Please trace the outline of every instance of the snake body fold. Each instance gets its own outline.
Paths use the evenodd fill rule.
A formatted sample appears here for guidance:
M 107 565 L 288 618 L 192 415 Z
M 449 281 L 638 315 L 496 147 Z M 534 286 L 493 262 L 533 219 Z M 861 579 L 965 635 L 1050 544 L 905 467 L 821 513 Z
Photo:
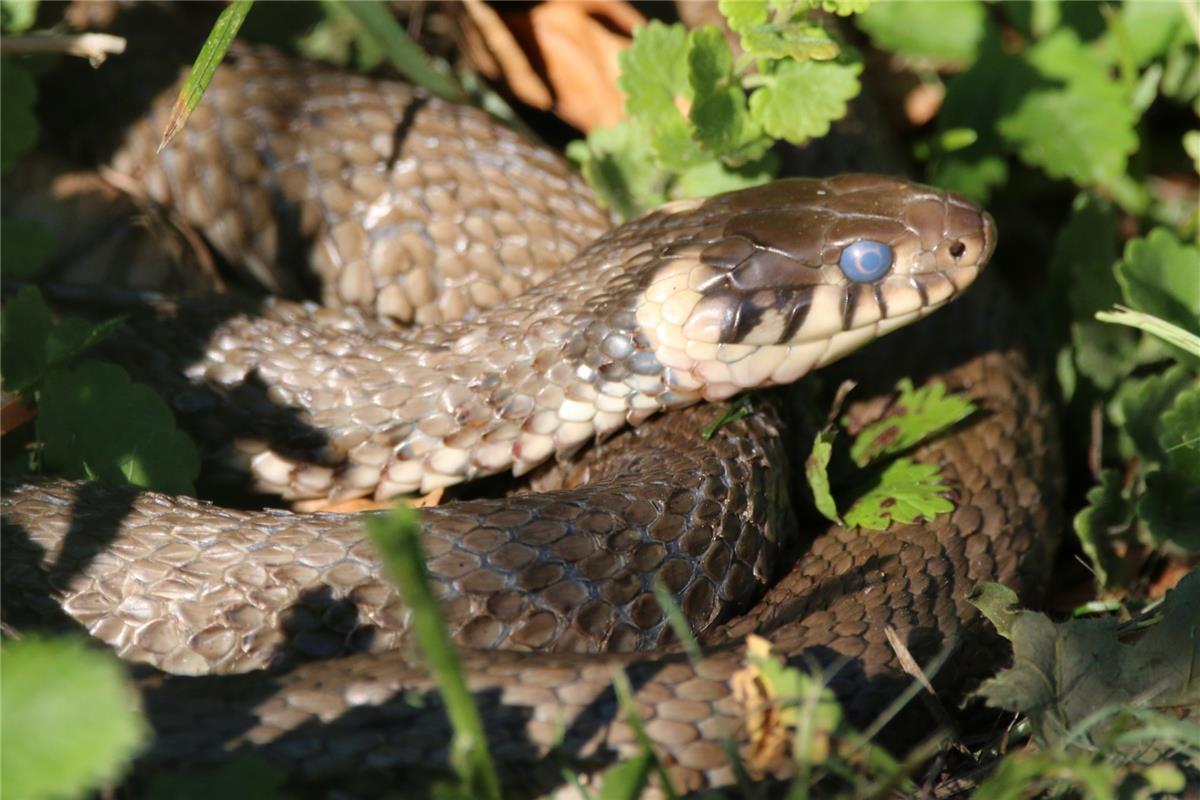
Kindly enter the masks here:
M 769 401 L 704 441 L 696 432 L 721 415 L 716 402 L 747 388 L 784 384 L 948 303 L 976 278 L 996 242 L 990 219 L 961 197 L 876 175 L 785 181 L 701 201 L 681 201 L 590 240 L 607 222 L 561 162 L 476 113 L 423 97 L 400 84 L 336 76 L 268 54 L 244 53 L 220 73 L 185 138 L 156 162 L 142 151 L 156 115 L 134 127 L 112 163 L 276 288 L 291 280 L 274 266 L 303 239 L 332 310 L 278 300 L 251 314 L 169 305 L 117 348 L 139 376 L 161 385 L 215 454 L 247 470 L 259 488 L 294 498 L 392 497 L 510 470 L 518 475 L 600 439 L 554 491 L 452 504 L 425 512 L 426 550 L 498 761 L 520 767 L 555 752 L 576 769 L 597 768 L 638 748 L 609 688 L 612 668 L 628 670 L 648 732 L 681 789 L 728 784 L 734 778 L 719 741 L 728 736 L 759 774 L 787 774 L 787 758 L 757 759 L 730 677 L 743 665 L 740 638 L 757 631 L 792 661 L 849 659 L 833 683 L 858 721 L 883 707 L 906 682 L 883 630 L 890 625 L 922 664 L 944 646 L 958 649 L 938 683 L 951 691 L 994 666 L 995 653 L 965 595 L 976 581 L 999 580 L 1029 594 L 1039 586 L 1056 529 L 1056 452 L 1052 416 L 999 300 L 972 296 L 918 326 L 860 376 L 881 397 L 905 373 L 936 377 L 976 399 L 981 413 L 915 454 L 940 464 L 956 496 L 953 514 L 873 535 L 838 528 L 796 539 L 781 420 Z M 149 762 L 194 764 L 252 750 L 308 779 L 348 779 L 351 793 L 397 768 L 435 771 L 444 765 L 449 729 L 430 680 L 402 647 L 408 614 L 379 572 L 354 516 L 231 511 L 195 501 L 90 484 L 37 482 L 10 488 L 3 497 L 5 617 L 20 624 L 70 617 L 126 657 L 182 674 L 258 671 L 217 677 L 156 677 L 143 685 L 147 711 L 158 736 Z M 663 647 L 671 636 L 649 589 L 658 575 L 710 647 L 697 664 L 671 651 L 607 653 Z M 886 248 L 892 263 L 878 280 L 848 279 L 842 255 L 862 240 Z M 880 402 L 863 401 L 851 415 L 878 417 Z M 327 659 L 294 666 L 294 655 Z

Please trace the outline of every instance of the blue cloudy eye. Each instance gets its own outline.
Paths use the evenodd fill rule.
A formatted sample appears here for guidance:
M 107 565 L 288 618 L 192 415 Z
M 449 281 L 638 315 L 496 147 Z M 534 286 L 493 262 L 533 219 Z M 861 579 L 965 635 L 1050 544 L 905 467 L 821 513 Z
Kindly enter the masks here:
M 872 282 L 884 275 L 893 264 L 893 251 L 887 244 L 869 240 L 862 240 L 849 245 L 841 253 L 839 264 L 845 276 L 854 282 Z

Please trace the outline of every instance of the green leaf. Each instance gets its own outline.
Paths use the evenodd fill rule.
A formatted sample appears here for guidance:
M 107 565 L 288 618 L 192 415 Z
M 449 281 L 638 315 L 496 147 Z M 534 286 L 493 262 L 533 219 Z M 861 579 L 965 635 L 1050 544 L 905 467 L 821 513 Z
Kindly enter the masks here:
M 1153 60 L 1161 58 L 1171 51 L 1188 43 L 1191 37 L 1182 7 L 1176 3 L 1140 2 L 1126 2 L 1121 5 L 1118 16 L 1126 34 L 1126 40 L 1131 49 L 1131 55 L 1137 66 L 1144 66 Z
M 1200 172 L 1200 130 L 1192 130 L 1184 134 L 1182 140 L 1182 147 L 1191 159 L 1193 168 L 1196 172 Z
M 842 50 L 824 29 L 816 25 L 788 23 L 756 25 L 742 32 L 741 44 L 749 55 L 761 58 L 827 61 L 836 59 Z
M 731 166 L 737 166 L 761 158 L 773 143 L 763 135 L 761 127 L 751 117 L 747 109 L 745 93 L 734 77 L 732 55 L 722 33 L 715 27 L 707 26 L 693 31 L 689 36 L 687 59 L 690 84 L 694 100 L 688 118 L 695 127 L 694 137 L 709 151 Z
M 0 171 L 5 171 L 12 167 L 20 157 L 32 149 L 38 138 L 38 124 L 33 110 L 37 97 L 37 91 L 33 77 L 23 64 L 8 58 L 3 58 L 0 70 Z
M 46 346 L 53 324 L 49 310 L 36 286 L 24 286 L 5 306 L 0 317 L 0 364 L 3 368 L 3 386 L 7 392 L 27 392 L 42 376 L 46 367 Z
M 40 395 L 36 437 L 44 444 L 43 457 L 47 466 L 66 475 L 81 478 L 95 477 L 117 484 L 129 484 L 175 494 L 190 494 L 200 466 L 199 455 L 188 437 L 176 428 L 174 417 L 162 399 L 147 386 L 132 382 L 124 371 L 112 364 L 87 360 L 74 369 L 54 368 L 47 372 Z
M 1123 259 L 1116 265 L 1115 274 L 1126 303 L 1132 308 L 1158 317 L 1196 335 L 1200 335 L 1200 247 L 1182 243 L 1167 229 L 1159 227 L 1152 230 L 1147 237 L 1131 240 L 1126 246 Z
M 0 239 L 3 243 L 3 247 L 0 251 L 0 273 L 7 278 L 30 278 L 40 270 L 54 253 L 57 243 L 55 236 L 41 224 L 31 220 L 8 218 L 0 220 Z
M 718 7 L 721 13 L 725 18 L 731 30 L 740 33 L 756 25 L 765 24 L 768 18 L 767 0 L 719 0 Z
M 158 148 L 160 152 L 185 125 L 187 120 L 197 106 L 253 4 L 253 0 L 234 0 L 219 15 L 194 62 L 172 110 Z
M 486 733 L 472 694 L 467 687 L 459 655 L 451 640 L 430 583 L 420 542 L 421 527 L 419 513 L 402 504 L 386 514 L 367 517 L 366 524 L 368 533 L 411 613 L 413 630 L 430 671 L 436 681 L 454 732 L 450 747 L 450 761 L 467 796 L 500 800 L 500 786 L 488 748 Z
M 990 621 L 999 634 L 1007 639 L 1011 639 L 1013 626 L 1018 615 L 1019 598 L 1013 590 L 1008 587 L 998 583 L 985 582 L 977 585 L 967 599 L 973 605 Z
M 1159 436 L 1159 444 L 1166 458 L 1169 471 L 1184 480 L 1200 486 L 1200 382 L 1193 379 L 1189 387 L 1179 392 L 1174 401 L 1162 415 Z
M 655 757 L 645 749 L 634 756 L 611 767 L 604 772 L 599 791 L 599 800 L 637 800 L 642 797 L 654 767 Z
M 837 435 L 836 429 L 827 426 L 816 434 L 810 454 L 805 463 L 805 471 L 807 482 L 813 495 L 815 507 L 827 519 L 837 524 L 845 524 L 837 511 L 836 502 L 832 495 L 828 469 L 832 455 L 832 447 Z
M 692 139 L 690 125 L 676 103 L 683 102 L 690 104 L 692 99 L 687 67 L 688 35 L 682 25 L 669 26 L 655 20 L 634 32 L 633 43 L 618 57 L 622 72 L 617 84 L 626 94 L 625 110 L 629 117 L 650 132 L 651 146 L 663 166 L 676 171 L 707 159 L 698 144 Z
M 649 133 L 634 121 L 624 120 L 612 127 L 592 130 L 586 141 L 578 140 L 571 142 L 567 149 L 567 156 L 579 166 L 584 178 L 597 194 L 602 205 L 615 211 L 625 219 L 667 202 L 666 190 L 670 177 L 660 166 L 649 143 Z
M 282 788 L 287 777 L 279 769 L 251 756 L 241 756 L 229 763 L 218 767 L 210 767 L 200 771 L 176 771 L 155 775 L 151 781 L 146 793 L 147 800 L 208 800 L 215 797 L 224 800 L 283 800 L 290 796 Z
M 930 439 L 964 419 L 976 410 L 974 404 L 963 395 L 948 394 L 944 383 L 937 380 L 915 390 L 910 379 L 904 378 L 898 384 L 899 395 L 890 408 L 886 417 L 865 427 L 858 435 L 850 450 L 851 457 L 858 466 L 864 466 L 882 457 L 903 452 L 926 440 Z
M 808 0 L 809 5 L 814 8 L 819 8 L 823 11 L 845 17 L 854 14 L 861 13 L 870 8 L 875 0 Z
M 132 708 L 133 690 L 118 659 L 75 638 L 46 639 L 28 636 L 20 641 L 7 641 L 0 650 L 0 736 L 5 744 L 0 754 L 0 795 L 28 800 L 85 795 L 115 782 L 147 739 L 148 725 Z
M 1146 490 L 1137 503 L 1137 514 L 1144 524 L 1152 544 L 1159 547 L 1169 542 L 1188 553 L 1200 550 L 1200 525 L 1196 525 L 1200 517 L 1200 483 L 1167 471 L 1156 471 L 1146 476 Z
M 856 24 L 868 34 L 877 47 L 915 59 L 962 65 L 973 63 L 983 39 L 987 22 L 985 8 L 980 0 L 945 0 L 933 4 L 924 0 L 897 0 L 874 4 L 855 19 Z
M 955 505 L 944 496 L 950 488 L 942 482 L 938 465 L 917 463 L 907 458 L 899 458 L 887 465 L 879 476 L 878 483 L 858 498 L 845 515 L 845 524 L 878 531 L 885 530 L 893 521 L 906 524 L 922 519 L 931 519 L 940 513 L 952 511 Z
M 765 84 L 750 96 L 750 114 L 770 136 L 797 144 L 827 134 L 832 122 L 842 118 L 847 113 L 847 102 L 860 92 L 858 77 L 862 70 L 862 63 L 784 61 L 778 64 L 774 72 L 763 77 Z
M 36 21 L 38 0 L 1 0 L 0 5 L 0 27 L 5 33 L 20 34 L 31 28 Z
M 1108 65 L 1091 50 L 1082 45 L 1072 30 L 1062 29 L 1027 50 L 1026 59 L 1042 77 L 1060 85 L 1054 87 L 1034 89 L 1026 94 L 1015 110 L 999 118 L 997 130 L 1027 164 L 1042 168 L 1050 177 L 1070 179 L 1080 186 L 1107 186 L 1115 183 L 1125 175 L 1129 155 L 1137 149 L 1136 116 L 1126 89 L 1108 78 Z
M 1128 440 L 1121 453 L 1126 457 L 1137 456 L 1143 463 L 1164 464 L 1167 457 L 1160 442 L 1160 430 L 1162 423 L 1162 416 L 1185 388 L 1196 385 L 1196 376 L 1180 364 L 1166 371 L 1142 378 L 1128 378 L 1121 385 L 1117 394 L 1112 421 Z
M 1087 506 L 1076 514 L 1073 521 L 1073 527 L 1085 553 L 1089 558 L 1099 586 L 1106 587 L 1115 584 L 1122 563 L 1114 548 L 1115 543 L 1127 544 L 1133 541 L 1134 504 L 1123 487 L 1121 472 L 1114 469 L 1106 469 L 1101 472 L 1100 483 L 1087 492 Z
M 1128 709 L 1145 708 L 1169 710 L 1200 705 L 1200 639 L 1195 632 L 1196 620 L 1200 618 L 1200 569 L 1192 569 L 1165 598 L 1155 621 L 1134 640 L 1122 640 L 1116 618 L 1080 619 L 1057 624 L 1038 612 L 1021 611 L 1012 628 L 1013 665 L 982 685 L 977 694 L 994 707 L 1026 714 L 1037 739 L 1046 746 L 1100 746 L 1109 728 L 1100 714 Z M 1145 744 L 1125 748 L 1145 759 Z
M 778 173 L 779 159 L 772 153 L 767 153 L 762 159 L 734 168 L 729 167 L 717 160 L 709 161 L 690 168 L 679 174 L 671 188 L 670 195 L 672 199 L 710 196 L 714 194 L 736 190 L 764 184 L 771 181 Z

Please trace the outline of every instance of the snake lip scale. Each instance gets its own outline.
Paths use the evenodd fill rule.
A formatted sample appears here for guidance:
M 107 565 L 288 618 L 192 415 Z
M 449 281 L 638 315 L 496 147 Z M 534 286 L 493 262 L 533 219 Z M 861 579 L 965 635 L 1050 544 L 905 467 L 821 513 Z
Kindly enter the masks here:
M 160 386 L 200 437 L 211 460 L 245 472 L 258 489 L 292 499 L 390 498 L 508 471 L 562 484 L 544 491 L 444 505 L 424 514 L 428 561 L 499 760 L 518 770 L 556 750 L 584 770 L 630 755 L 638 745 L 607 688 L 612 667 L 626 667 L 650 735 L 680 788 L 727 785 L 734 775 L 718 742 L 728 736 L 748 759 L 754 750 L 732 683 L 744 635 L 758 631 L 791 659 L 852 660 L 833 685 L 856 720 L 886 705 L 905 681 L 882 631 L 894 627 L 919 658 L 958 642 L 955 658 L 939 684 L 952 692 L 995 665 L 996 651 L 963 596 L 974 581 L 995 580 L 1036 592 L 1054 529 L 1056 447 L 1049 409 L 995 294 L 973 296 L 933 317 L 861 377 L 868 383 L 911 367 L 970 394 L 984 409 L 979 418 L 916 453 L 939 462 L 959 497 L 955 513 L 873 537 L 835 527 L 797 539 L 780 411 L 768 400 L 706 441 L 695 433 L 721 415 L 721 401 L 745 389 L 787 384 L 953 301 L 977 278 L 997 243 L 992 218 L 961 196 L 872 174 L 786 180 L 702 200 L 678 201 L 613 229 L 562 162 L 474 111 L 430 99 L 399 83 L 341 76 L 264 51 L 239 51 L 212 83 L 208 109 L 160 161 L 144 158 L 166 99 L 129 131 L 110 163 L 204 232 L 218 251 L 243 254 L 256 276 L 281 284 L 272 250 L 286 249 L 287 220 L 301 220 L 328 307 L 276 299 L 248 314 L 198 301 L 158 304 L 112 347 L 139 378 Z M 348 780 L 355 794 L 382 791 L 366 774 L 444 765 L 448 730 L 429 678 L 404 649 L 409 614 L 381 573 L 356 516 L 232 510 L 185 498 L 61 480 L 7 485 L 2 502 L 4 615 L 14 625 L 77 624 L 127 658 L 161 670 L 141 685 L 157 738 L 146 764 L 203 763 L 249 749 L 311 781 Z M 670 631 L 649 590 L 659 579 L 711 647 L 694 665 L 669 648 Z M 749 761 L 756 775 L 786 775 L 790 760 Z M 406 119 L 409 139 L 396 145 L 394 120 Z M 255 197 L 295 206 L 280 217 Z M 799 548 L 799 559 L 781 574 L 780 559 Z M 423 706 L 397 700 L 405 692 L 424 696 Z

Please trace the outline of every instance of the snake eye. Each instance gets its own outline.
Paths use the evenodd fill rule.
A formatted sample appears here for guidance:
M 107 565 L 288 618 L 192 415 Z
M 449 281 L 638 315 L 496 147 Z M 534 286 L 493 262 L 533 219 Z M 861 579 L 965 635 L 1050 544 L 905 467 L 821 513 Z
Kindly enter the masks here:
M 855 282 L 873 282 L 885 274 L 893 263 L 893 251 L 888 245 L 870 240 L 862 240 L 851 244 L 844 248 L 839 259 L 839 265 L 846 277 Z

